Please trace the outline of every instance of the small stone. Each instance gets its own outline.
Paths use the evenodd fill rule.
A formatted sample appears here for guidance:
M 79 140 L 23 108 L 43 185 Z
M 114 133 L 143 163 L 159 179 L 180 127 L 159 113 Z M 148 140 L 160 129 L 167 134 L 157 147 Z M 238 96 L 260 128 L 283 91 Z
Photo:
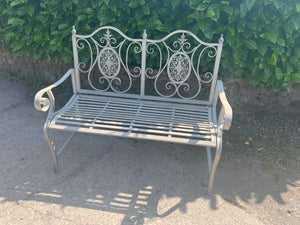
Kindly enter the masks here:
M 251 142 L 247 141 L 246 140 L 245 145 L 249 145 L 250 143 Z

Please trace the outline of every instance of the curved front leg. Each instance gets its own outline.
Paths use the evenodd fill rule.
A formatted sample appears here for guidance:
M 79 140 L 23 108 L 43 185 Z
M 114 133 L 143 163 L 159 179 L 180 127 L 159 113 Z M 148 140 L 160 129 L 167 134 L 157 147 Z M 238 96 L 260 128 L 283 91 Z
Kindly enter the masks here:
M 50 138 L 48 133 L 49 129 L 49 121 L 46 121 L 44 125 L 44 136 L 48 144 L 51 151 L 52 156 L 54 165 L 54 170 L 56 174 L 58 171 L 58 165 L 57 154 L 55 146 L 53 142 Z
M 221 156 L 222 150 L 222 131 L 220 128 L 218 131 L 217 139 L 217 143 L 215 155 L 210 172 L 209 180 L 208 191 L 209 192 L 213 191 L 212 190 L 214 179 L 215 173 Z

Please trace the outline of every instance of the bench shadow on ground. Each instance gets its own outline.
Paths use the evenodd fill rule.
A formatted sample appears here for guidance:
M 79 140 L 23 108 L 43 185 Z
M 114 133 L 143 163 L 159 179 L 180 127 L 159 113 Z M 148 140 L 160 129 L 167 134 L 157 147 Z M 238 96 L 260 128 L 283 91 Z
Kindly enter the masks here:
M 217 198 L 218 195 L 235 206 L 240 207 L 239 198 L 246 202 L 253 201 L 257 204 L 262 203 L 269 194 L 278 204 L 286 204 L 280 195 L 287 191 L 287 185 L 295 185 L 296 178 L 283 173 L 280 180 L 274 181 L 274 176 L 262 173 L 259 163 L 255 164 L 255 160 L 251 159 L 245 161 L 245 157 L 240 157 L 244 151 L 236 153 L 231 143 L 225 141 L 223 155 L 216 173 L 215 182 L 212 194 L 207 194 L 208 173 L 205 148 L 200 147 L 131 139 L 92 135 L 77 134 L 59 159 L 60 174 L 53 174 L 50 152 L 46 143 L 40 144 L 41 153 L 31 159 L 25 157 L 23 164 L 27 167 L 13 183 L 12 191 L 19 194 L 15 195 L 0 195 L 6 201 L 18 202 L 23 201 L 33 201 L 56 204 L 63 208 L 69 206 L 84 208 L 119 214 L 124 216 L 121 224 L 144 224 L 145 218 L 160 218 L 170 216 L 178 210 L 184 213 L 196 214 L 196 205 L 193 213 L 187 210 L 189 204 L 197 204 L 196 201 L 203 200 L 208 203 L 207 210 L 218 210 L 219 206 Z M 56 135 L 58 143 L 63 139 L 63 135 Z

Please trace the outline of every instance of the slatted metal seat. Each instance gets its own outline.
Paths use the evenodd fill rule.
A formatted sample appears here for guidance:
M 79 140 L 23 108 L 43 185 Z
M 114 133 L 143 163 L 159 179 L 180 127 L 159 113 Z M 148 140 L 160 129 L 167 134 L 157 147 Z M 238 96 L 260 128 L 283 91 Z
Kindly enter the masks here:
M 211 108 L 206 106 L 188 105 L 172 103 L 168 103 L 153 101 L 145 101 L 119 98 L 85 95 L 78 95 L 63 109 L 54 117 L 50 124 L 49 128 L 88 133 L 95 133 L 105 135 L 121 136 L 162 141 L 169 141 L 172 137 L 172 142 L 206 146 L 216 147 L 216 129 L 212 120 Z
M 53 84 L 41 90 L 36 94 L 34 102 L 35 108 L 40 111 L 48 111 L 48 116 L 44 126 L 44 135 L 51 151 L 56 173 L 58 168 L 58 158 L 76 132 L 127 137 L 204 146 L 207 152 L 209 173 L 210 174 L 208 190 L 212 189 L 215 172 L 222 152 L 222 137 L 223 129 L 230 129 L 232 117 L 232 110 L 226 98 L 222 81 L 217 79 L 223 41 L 222 34 L 218 43 L 207 43 L 202 41 L 194 34 L 185 30 L 177 30 L 158 40 L 148 39 L 145 30 L 142 39 L 134 39 L 127 36 L 116 28 L 109 26 L 99 28 L 89 35 L 77 35 L 74 26 L 72 32 L 72 39 L 74 62 L 74 69 L 70 69 L 63 77 Z M 71 76 L 73 95 L 64 107 L 55 112 L 55 100 L 52 90 L 63 82 Z M 70 136 L 58 151 L 49 136 L 49 129 L 60 130 L 71 132 Z M 219 99 L 221 103 L 221 109 L 217 118 L 217 103 Z M 211 148 L 215 148 L 215 155 L 212 161 Z

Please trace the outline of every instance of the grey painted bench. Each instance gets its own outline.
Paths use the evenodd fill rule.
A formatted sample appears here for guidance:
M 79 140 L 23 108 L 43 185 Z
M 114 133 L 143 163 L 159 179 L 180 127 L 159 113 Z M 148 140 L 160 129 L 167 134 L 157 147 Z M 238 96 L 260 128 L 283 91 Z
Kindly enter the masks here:
M 44 126 L 44 135 L 52 153 L 56 173 L 58 168 L 58 157 L 72 138 L 74 134 L 78 132 L 162 141 L 201 146 L 206 147 L 208 160 L 209 178 L 208 190 L 211 191 L 215 173 L 222 152 L 222 130 L 230 128 L 232 117 L 232 110 L 226 99 L 222 81 L 217 79 L 223 41 L 222 35 L 217 43 L 205 43 L 192 33 L 184 30 L 177 30 L 162 38 L 156 40 L 148 39 L 145 30 L 141 39 L 134 39 L 127 36 L 119 30 L 109 25 L 98 29 L 89 35 L 77 35 L 74 26 L 72 32 L 72 39 L 74 59 L 74 68 L 68 70 L 64 76 L 55 83 L 39 91 L 36 95 L 34 101 L 35 108 L 40 111 L 48 111 L 48 116 Z M 55 100 L 52 90 L 63 82 L 70 76 L 73 88 L 73 95 L 63 108 L 55 112 Z M 70 136 L 59 150 L 56 149 L 48 134 L 49 129 L 60 130 L 71 132 Z M 221 108 L 217 119 L 217 102 L 221 102 Z M 215 155 L 213 161 L 211 155 L 211 148 L 215 148 Z

